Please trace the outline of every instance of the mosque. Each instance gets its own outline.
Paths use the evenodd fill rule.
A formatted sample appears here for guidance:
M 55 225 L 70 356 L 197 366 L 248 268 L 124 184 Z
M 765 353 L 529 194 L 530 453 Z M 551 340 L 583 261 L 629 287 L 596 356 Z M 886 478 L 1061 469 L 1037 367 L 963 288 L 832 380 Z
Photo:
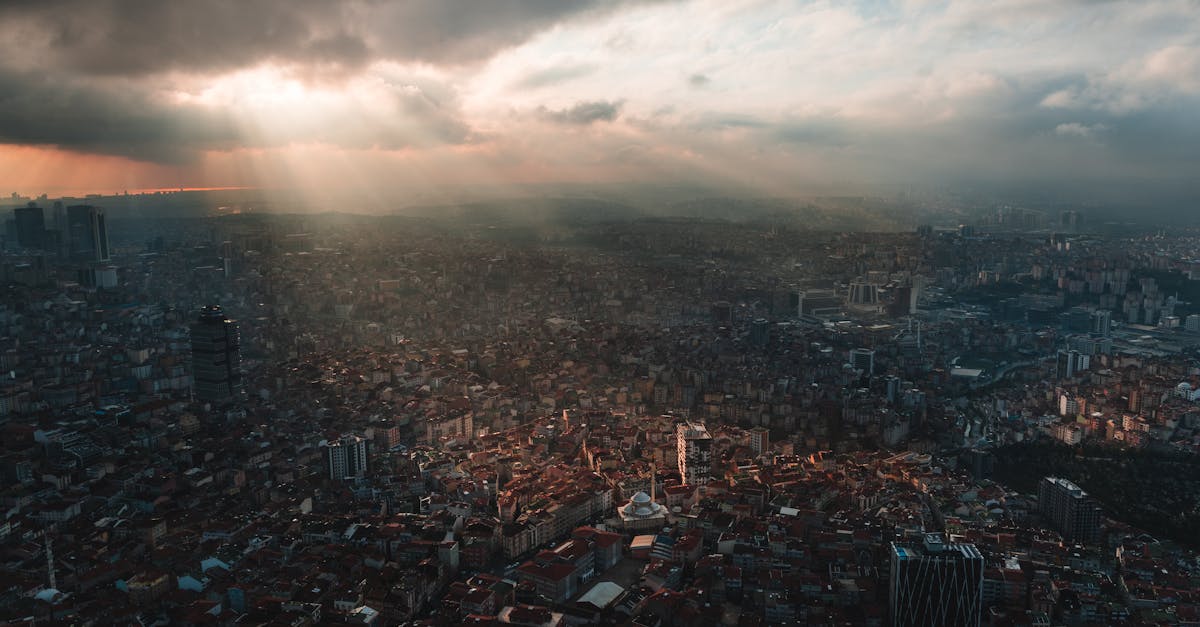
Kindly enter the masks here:
M 621 528 L 627 532 L 633 532 L 656 531 L 669 524 L 667 508 L 657 502 L 655 497 L 656 489 L 656 478 L 652 472 L 650 481 L 651 487 L 651 495 L 641 490 L 632 496 L 629 502 L 617 510 Z

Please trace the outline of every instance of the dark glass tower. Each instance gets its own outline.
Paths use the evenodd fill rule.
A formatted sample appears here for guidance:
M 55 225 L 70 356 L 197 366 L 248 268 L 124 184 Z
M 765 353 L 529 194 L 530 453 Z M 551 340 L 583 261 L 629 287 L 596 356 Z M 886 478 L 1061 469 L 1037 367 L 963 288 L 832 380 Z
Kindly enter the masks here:
M 242 379 L 240 357 L 240 336 L 237 322 L 226 317 L 219 305 L 210 305 L 202 309 L 198 320 L 191 325 L 191 341 L 195 397 L 201 401 L 221 404 L 231 402 L 240 398 L 242 394 Z
M 892 544 L 889 583 L 891 624 L 895 627 L 977 627 L 981 624 L 982 610 L 983 558 L 974 545 L 945 543 L 940 534 L 928 534 L 921 544 Z
M 76 205 L 67 208 L 67 236 L 69 258 L 75 261 L 89 261 L 104 262 L 110 259 L 105 213 L 103 209 L 89 205 Z
M 45 222 L 43 209 L 31 203 L 29 206 L 16 208 L 14 214 L 16 225 L 18 242 L 21 247 L 30 249 L 41 248 L 45 245 Z

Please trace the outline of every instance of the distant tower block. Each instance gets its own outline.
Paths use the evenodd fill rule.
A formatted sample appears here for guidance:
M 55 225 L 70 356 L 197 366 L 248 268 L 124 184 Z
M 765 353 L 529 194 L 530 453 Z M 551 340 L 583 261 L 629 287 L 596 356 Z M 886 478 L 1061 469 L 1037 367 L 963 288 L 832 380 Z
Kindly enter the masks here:
M 835 290 L 829 289 L 809 289 L 798 292 L 797 316 L 813 316 L 819 318 L 826 318 L 839 315 L 842 310 L 842 300 Z
M 765 346 L 769 343 L 770 335 L 770 327 L 769 322 L 765 319 L 760 318 L 753 320 L 750 326 L 749 340 L 752 345 L 759 346 Z
M 337 440 L 323 444 L 324 456 L 328 478 L 335 481 L 364 476 L 367 472 L 368 464 L 368 442 L 365 438 L 355 435 L 346 435 Z
M 868 306 L 877 305 L 879 301 L 878 292 L 878 287 L 874 284 L 863 282 L 855 282 L 850 284 L 849 299 L 849 304 L 854 305 L 864 305 Z
M 1091 327 L 1092 332 L 1103 337 L 1109 337 L 1111 334 L 1111 311 L 1103 309 L 1096 309 L 1091 314 Z
M 219 305 L 211 305 L 203 308 L 197 321 L 190 326 L 194 384 L 196 398 L 203 402 L 225 403 L 240 399 L 242 392 L 242 378 L 240 356 L 240 336 L 238 322 L 227 318 Z
M 721 326 L 732 326 L 732 313 L 733 309 L 731 304 L 726 301 L 719 301 L 714 303 L 711 308 L 711 314 L 714 324 Z
M 769 429 L 759 426 L 750 430 L 750 446 L 756 455 L 762 455 L 770 450 L 770 444 Z
M 856 348 L 850 350 L 849 357 L 849 363 L 857 370 L 862 371 L 863 375 L 867 377 L 872 376 L 874 369 L 874 363 L 875 351 L 867 348 Z
M 867 313 L 873 312 L 877 313 L 882 310 L 882 306 L 880 302 L 878 285 L 872 283 L 861 281 L 852 282 L 847 296 L 847 308 L 852 311 Z
M 14 217 L 18 244 L 22 247 L 31 249 L 43 247 L 46 239 L 44 210 L 31 201 L 27 206 L 14 209 Z
M 909 295 L 909 313 L 913 314 L 917 313 L 919 300 L 923 289 L 926 283 L 925 277 L 917 275 L 911 278 L 911 291 Z
M 1039 484 L 1038 493 L 1038 506 L 1041 513 L 1063 536 L 1066 541 L 1091 543 L 1099 540 L 1103 513 L 1100 505 L 1078 486 L 1065 478 L 1053 477 L 1044 477 Z
M 686 484 L 702 486 L 708 482 L 710 473 L 712 438 L 703 423 L 685 422 L 676 425 L 677 440 L 676 444 L 678 467 L 679 472 Z
M 88 205 L 78 205 L 67 207 L 67 231 L 68 251 L 71 259 L 77 261 L 91 261 L 102 262 L 109 261 L 109 243 L 104 209 Z

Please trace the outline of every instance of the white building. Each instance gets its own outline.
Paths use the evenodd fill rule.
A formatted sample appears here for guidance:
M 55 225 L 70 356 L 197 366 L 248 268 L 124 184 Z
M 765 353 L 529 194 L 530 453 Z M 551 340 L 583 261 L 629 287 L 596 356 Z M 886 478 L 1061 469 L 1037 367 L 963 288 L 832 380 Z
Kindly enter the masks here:
M 341 480 L 354 477 L 365 476 L 367 469 L 367 440 L 359 436 L 350 435 L 331 442 L 324 443 L 324 447 L 327 476 L 333 480 Z
M 1059 400 L 1060 416 L 1067 417 L 1073 417 L 1079 414 L 1080 409 L 1078 401 L 1068 394 L 1062 394 Z
M 1181 398 L 1193 402 L 1200 398 L 1200 388 L 1193 388 L 1189 382 L 1181 382 L 1176 388 L 1176 395 Z

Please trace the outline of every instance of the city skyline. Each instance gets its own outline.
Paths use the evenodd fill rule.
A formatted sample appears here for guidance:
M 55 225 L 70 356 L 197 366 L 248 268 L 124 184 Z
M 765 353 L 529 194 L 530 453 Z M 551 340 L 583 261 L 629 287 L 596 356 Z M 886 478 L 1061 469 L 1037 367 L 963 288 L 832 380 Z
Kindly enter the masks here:
M 1200 612 L 1197 528 L 1200 524 L 1200 228 L 1113 227 L 1077 209 L 1054 214 L 1002 205 L 950 227 L 872 232 L 838 225 L 810 207 L 739 220 L 611 214 L 598 220 L 496 221 L 450 207 L 424 217 L 326 212 L 162 216 L 175 195 L 149 195 L 160 217 L 116 217 L 103 204 L 17 205 L 0 238 L 1 319 L 0 360 L 1 497 L 8 509 L 0 534 L 8 586 L 0 592 L 0 610 L 20 624 L 185 624 L 568 625 L 916 625 L 1189 624 Z
M 1194 198 L 1200 129 L 1194 112 L 1200 99 L 1200 43 L 1194 2 L 1090 3 L 863 2 L 847 5 L 817 2 L 503 2 L 480 7 L 445 3 L 194 3 L 171 5 L 114 0 L 95 3 L 10 4 L 0 9 L 4 54 L 0 56 L 0 185 L 30 194 L 177 187 L 260 187 L 334 191 L 365 189 L 387 201 L 417 194 L 431 197 L 459 185 L 668 183 L 787 196 L 829 184 L 849 189 L 876 184 L 1055 185 L 1074 199 L 1161 192 L 1186 203 Z

